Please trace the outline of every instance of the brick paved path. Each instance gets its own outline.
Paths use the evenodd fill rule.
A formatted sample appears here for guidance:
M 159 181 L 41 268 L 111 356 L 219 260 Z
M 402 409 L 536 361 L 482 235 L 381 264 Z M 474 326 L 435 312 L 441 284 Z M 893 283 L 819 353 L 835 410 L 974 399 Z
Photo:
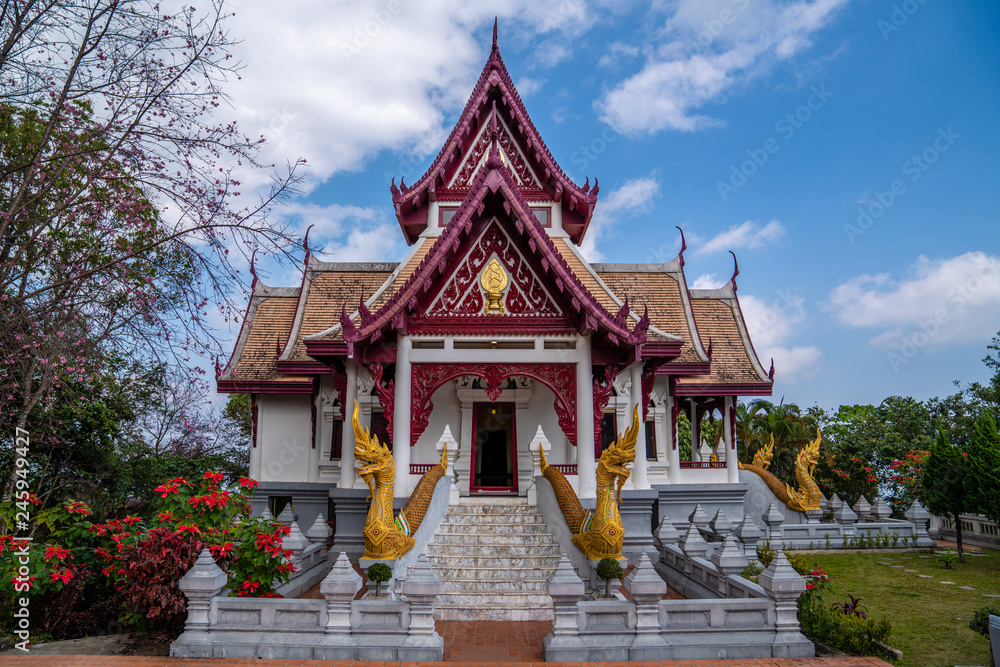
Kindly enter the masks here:
M 501 667 L 529 667 L 533 665 L 554 667 L 892 667 L 887 663 L 874 658 L 849 658 L 845 657 L 825 658 L 668 661 L 573 663 L 508 662 L 477 661 L 459 662 L 404 662 L 287 660 L 163 658 L 110 656 L 73 656 L 63 655 L 9 656 L 5 653 L 0 659 L 0 665 L 15 667 L 485 667 L 492 664 Z

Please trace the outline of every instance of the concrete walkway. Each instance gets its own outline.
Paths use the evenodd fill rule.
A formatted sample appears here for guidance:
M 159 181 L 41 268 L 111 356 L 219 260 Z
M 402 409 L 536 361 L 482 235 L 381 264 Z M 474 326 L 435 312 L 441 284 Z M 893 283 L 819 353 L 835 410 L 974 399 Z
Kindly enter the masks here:
M 36 655 L 14 656 L 5 653 L 0 659 L 0 665 L 15 667 L 486 667 L 491 664 L 500 667 L 528 667 L 532 665 L 545 665 L 563 667 L 892 667 L 887 663 L 874 658 L 838 657 L 819 658 L 669 661 L 572 663 L 510 662 L 405 662 L 288 660 L 171 658 L 103 656 Z

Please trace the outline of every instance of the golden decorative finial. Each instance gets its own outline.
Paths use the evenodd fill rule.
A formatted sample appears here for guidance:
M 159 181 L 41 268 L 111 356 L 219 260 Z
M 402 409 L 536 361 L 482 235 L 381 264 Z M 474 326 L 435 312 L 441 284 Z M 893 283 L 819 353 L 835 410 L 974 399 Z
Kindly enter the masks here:
M 487 298 L 484 310 L 487 315 L 494 314 L 502 315 L 504 313 L 503 292 L 508 283 L 508 277 L 499 261 L 494 257 L 483 270 L 480 281 Z

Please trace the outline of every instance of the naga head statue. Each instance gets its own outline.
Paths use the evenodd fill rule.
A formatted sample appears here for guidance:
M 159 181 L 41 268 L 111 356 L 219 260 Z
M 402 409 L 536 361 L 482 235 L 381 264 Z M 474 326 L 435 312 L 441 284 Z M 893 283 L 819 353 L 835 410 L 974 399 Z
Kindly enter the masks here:
M 769 443 L 765 446 L 760 448 L 755 454 L 753 460 L 753 464 L 763 469 L 768 469 L 773 459 L 774 438 L 773 434 L 769 434 Z
M 356 400 L 353 416 L 353 425 L 356 441 L 354 453 L 356 460 L 365 464 L 358 472 L 362 475 L 369 475 L 392 462 L 392 454 L 386 445 L 379 442 L 377 437 L 370 434 L 368 427 L 362 428 L 358 420 L 359 408 Z
M 623 483 L 630 474 L 629 466 L 634 461 L 636 454 L 636 443 L 639 425 L 638 406 L 636 406 L 631 427 L 617 437 L 616 441 L 603 452 L 600 458 L 599 465 L 603 465 L 608 472 L 621 478 Z
M 821 432 L 817 427 L 817 434 L 815 439 L 803 446 L 798 455 L 796 461 L 796 467 L 808 471 L 810 475 L 818 463 L 820 454 L 819 449 L 821 438 Z

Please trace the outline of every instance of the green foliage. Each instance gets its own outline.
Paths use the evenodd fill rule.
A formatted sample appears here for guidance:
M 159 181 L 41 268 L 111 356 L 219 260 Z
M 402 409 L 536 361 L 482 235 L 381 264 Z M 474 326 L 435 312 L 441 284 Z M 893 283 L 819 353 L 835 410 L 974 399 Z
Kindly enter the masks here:
M 954 518 L 958 537 L 959 559 L 963 560 L 962 551 L 960 514 L 969 512 L 974 509 L 967 484 L 969 473 L 969 467 L 966 455 L 948 441 L 943 431 L 939 431 L 938 437 L 930 450 L 931 454 L 927 461 L 922 480 L 922 484 L 927 508 L 933 513 Z
M 390 580 L 392 576 L 391 568 L 387 564 L 381 563 L 375 563 L 367 569 L 368 580 L 376 582 L 376 597 L 380 596 L 380 588 L 382 583 Z
M 824 605 L 812 605 L 799 609 L 799 618 L 802 630 L 806 634 L 829 646 L 848 654 L 862 656 L 895 657 L 882 646 L 887 644 L 891 633 L 891 625 L 888 619 L 876 619 L 844 614 Z
M 616 558 L 606 557 L 600 560 L 597 566 L 596 571 L 598 577 L 605 581 L 605 597 L 610 597 L 610 581 L 613 579 L 620 579 L 623 575 L 623 570 L 620 563 Z
M 959 555 L 951 551 L 951 547 L 949 546 L 946 552 L 940 556 L 939 561 L 941 562 L 944 569 L 954 569 L 954 562 L 959 560 Z
M 989 615 L 1000 616 L 1000 607 L 991 605 L 979 608 L 974 613 L 972 619 L 969 624 L 970 629 L 985 637 L 989 638 Z
M 769 566 L 776 554 L 775 550 L 771 548 L 769 541 L 758 541 L 756 548 L 757 558 L 764 570 Z
M 969 471 L 967 483 L 970 502 L 975 511 L 986 516 L 994 521 L 1000 521 L 1000 455 L 1000 437 L 992 414 L 988 411 L 983 411 L 976 423 L 973 436 L 967 451 Z
M 739 460 L 749 464 L 758 450 L 768 444 L 772 435 L 774 439 L 773 457 L 769 470 L 784 482 L 795 483 L 794 463 L 800 447 L 815 438 L 817 423 L 812 412 L 804 412 L 794 403 L 775 404 L 762 398 L 746 404 L 737 403 L 737 443 Z
M 758 583 L 759 575 L 763 572 L 764 568 L 757 562 L 751 560 L 742 572 L 740 576 L 755 583 Z

